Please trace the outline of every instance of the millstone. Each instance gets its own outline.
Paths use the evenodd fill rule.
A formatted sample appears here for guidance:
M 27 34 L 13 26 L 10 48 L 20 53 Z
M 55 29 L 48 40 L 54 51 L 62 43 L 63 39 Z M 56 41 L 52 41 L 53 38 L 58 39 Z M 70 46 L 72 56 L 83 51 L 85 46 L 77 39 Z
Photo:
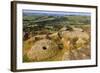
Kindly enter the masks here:
M 59 51 L 60 53 L 61 49 L 59 49 L 58 45 L 54 42 L 51 40 L 45 39 L 41 39 L 43 40 L 40 40 L 34 43 L 34 44 L 30 50 L 27 55 L 29 58 L 30 59 L 34 61 L 39 61 L 46 60 L 53 57 L 57 55 Z

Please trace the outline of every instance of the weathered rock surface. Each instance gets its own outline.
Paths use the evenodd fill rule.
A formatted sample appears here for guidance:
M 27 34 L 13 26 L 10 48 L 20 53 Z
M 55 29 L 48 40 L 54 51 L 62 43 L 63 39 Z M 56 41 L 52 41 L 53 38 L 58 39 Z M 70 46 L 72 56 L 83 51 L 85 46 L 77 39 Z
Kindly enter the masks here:
M 76 60 L 89 59 L 91 58 L 91 54 L 90 45 L 90 39 L 89 35 L 85 32 L 81 31 L 61 31 L 60 33 L 58 32 L 48 35 L 49 39 L 48 40 L 47 35 L 40 35 L 32 37 L 34 38 L 34 43 L 32 43 L 30 48 L 27 52 L 26 55 L 27 53 L 27 57 L 28 57 L 30 62 L 45 61 L 54 61 L 69 60 Z M 60 35 L 60 39 L 59 37 Z
M 34 61 L 40 61 L 45 60 L 51 58 L 55 56 L 60 52 L 61 52 L 61 49 L 59 49 L 58 45 L 54 42 L 50 40 L 46 39 L 41 39 L 43 40 L 40 40 L 34 43 L 34 44 L 31 48 L 29 52 L 28 51 L 27 55 L 29 58 L 30 59 Z

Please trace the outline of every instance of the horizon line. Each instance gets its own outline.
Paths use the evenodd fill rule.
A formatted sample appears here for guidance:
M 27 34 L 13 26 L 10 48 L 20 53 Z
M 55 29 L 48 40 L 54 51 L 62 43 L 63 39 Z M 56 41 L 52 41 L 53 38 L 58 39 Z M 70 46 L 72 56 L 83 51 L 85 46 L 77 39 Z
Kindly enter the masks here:
M 86 16 L 91 16 L 91 13 L 87 12 L 71 12 L 59 11 L 51 11 L 39 10 L 29 10 L 23 9 L 23 15 L 25 13 L 30 14 L 28 13 L 33 14 L 45 15 L 52 16 L 62 16 L 69 15 L 73 15 Z

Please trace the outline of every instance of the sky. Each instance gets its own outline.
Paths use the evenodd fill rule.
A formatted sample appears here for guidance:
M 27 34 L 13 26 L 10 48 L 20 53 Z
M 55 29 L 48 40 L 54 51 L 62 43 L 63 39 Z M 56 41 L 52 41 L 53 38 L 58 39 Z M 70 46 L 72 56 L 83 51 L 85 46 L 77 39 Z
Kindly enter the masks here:
M 76 15 L 81 16 L 90 16 L 91 14 L 92 13 L 84 12 L 68 12 L 56 11 L 45 11 L 33 10 L 29 10 L 23 9 L 23 13 L 29 15 L 35 15 L 33 14 L 38 15 L 42 15 L 55 16 L 60 16 L 71 15 L 75 15 L 78 16 Z

